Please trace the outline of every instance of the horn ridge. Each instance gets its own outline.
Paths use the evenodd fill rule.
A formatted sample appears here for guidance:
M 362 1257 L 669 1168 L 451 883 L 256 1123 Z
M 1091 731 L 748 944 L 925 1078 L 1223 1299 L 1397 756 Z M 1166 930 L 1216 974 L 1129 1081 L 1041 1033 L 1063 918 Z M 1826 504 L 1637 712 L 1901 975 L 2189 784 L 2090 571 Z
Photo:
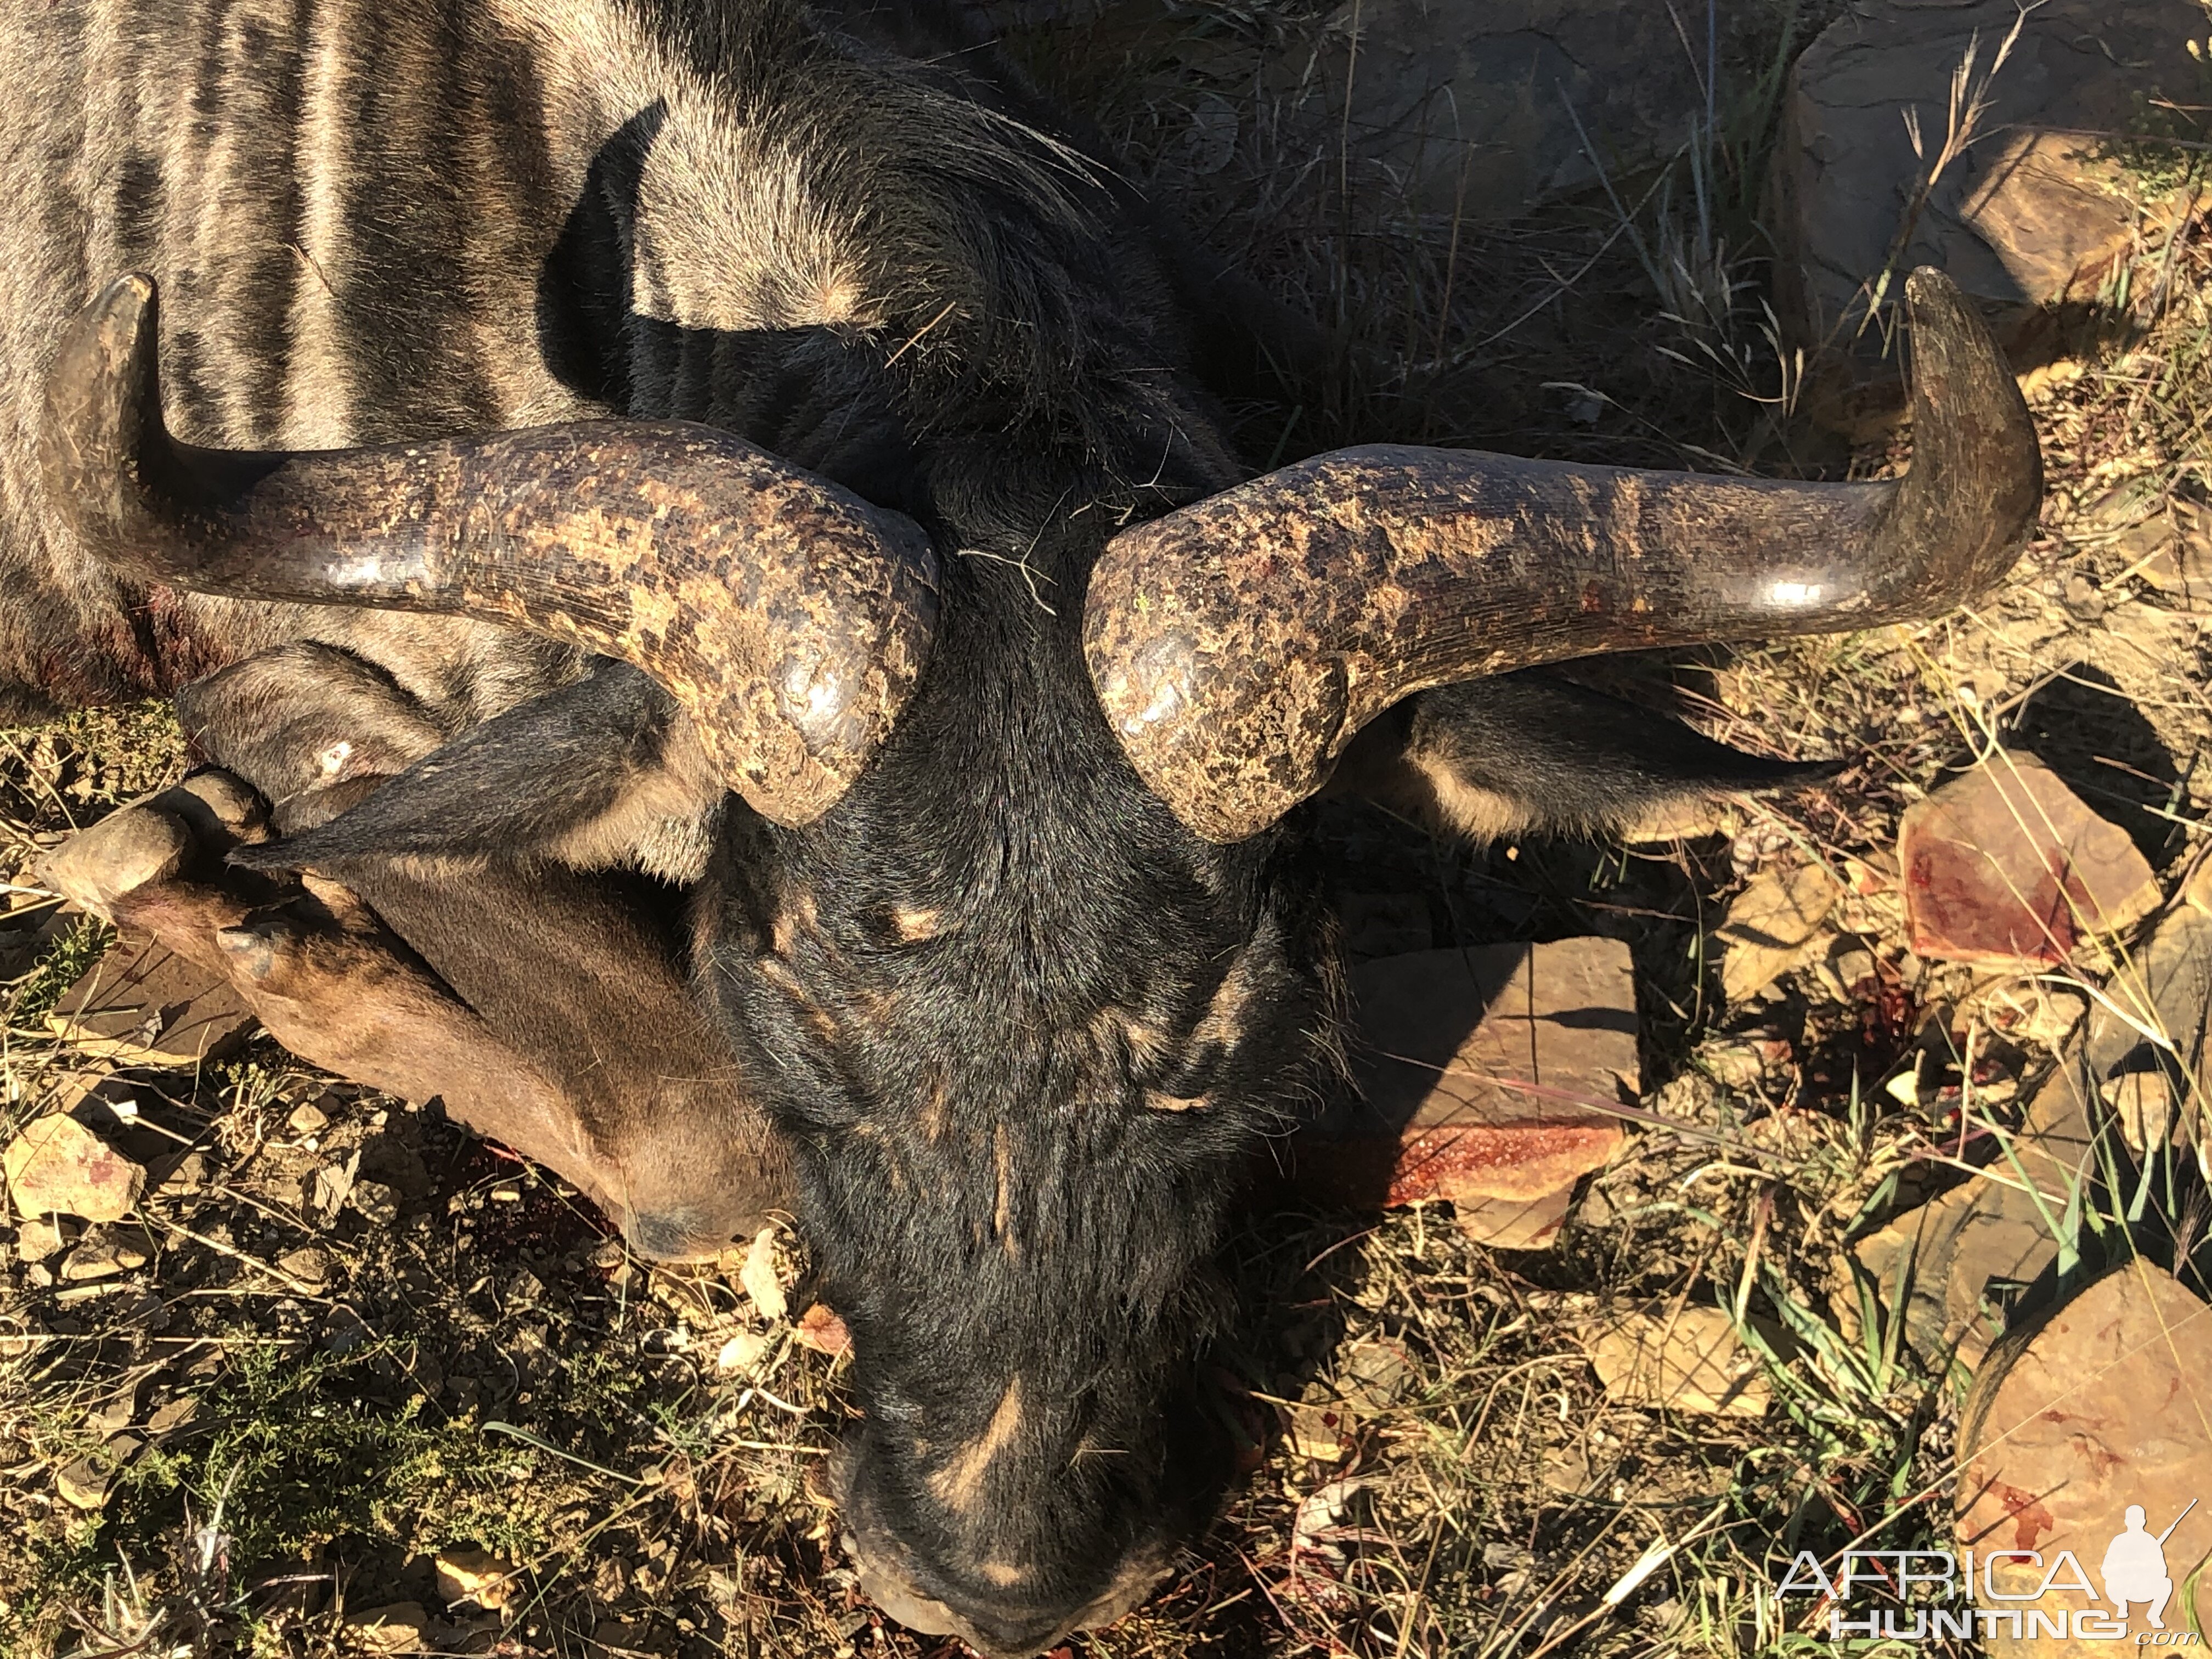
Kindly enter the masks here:
M 1224 843 L 1255 835 L 1322 787 L 1359 727 L 1413 691 L 1595 653 L 1848 630 L 1938 613 L 1976 596 L 2003 576 L 2041 499 L 2040 450 L 2016 384 L 1966 297 L 1940 272 L 1922 269 L 1905 285 L 1913 321 L 1914 460 L 1900 480 L 1829 485 L 1615 468 L 1406 446 L 1370 446 L 1319 455 L 1116 535 L 1094 569 L 1085 605 L 1085 652 L 1103 708 L 1137 772 L 1194 831 Z
M 71 325 L 49 376 L 41 456 L 50 502 L 91 552 L 133 580 L 246 599 L 438 612 L 501 622 L 634 663 L 684 704 L 728 785 L 773 822 L 810 823 L 842 797 L 887 736 L 917 684 L 934 632 L 938 568 L 921 527 L 721 429 L 682 422 L 588 421 L 419 443 L 300 453 L 220 452 L 176 443 L 162 424 L 158 370 L 158 292 L 151 278 L 134 274 L 111 283 Z

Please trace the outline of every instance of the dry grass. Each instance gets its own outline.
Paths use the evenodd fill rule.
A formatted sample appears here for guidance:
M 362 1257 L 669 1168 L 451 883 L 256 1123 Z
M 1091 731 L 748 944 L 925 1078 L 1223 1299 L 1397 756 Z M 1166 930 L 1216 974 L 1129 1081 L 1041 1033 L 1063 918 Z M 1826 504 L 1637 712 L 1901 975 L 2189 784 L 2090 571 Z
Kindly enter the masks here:
M 1838 922 L 1881 963 L 1880 995 L 1854 1002 L 1808 969 L 1743 1007 L 1719 1000 L 1708 933 L 1729 892 L 1778 857 L 1844 861 L 1889 846 L 1901 808 L 1996 735 L 2037 750 L 2173 875 L 2204 850 L 2207 660 L 2203 623 L 2145 584 L 2137 522 L 2172 497 L 2203 499 L 2212 390 L 2212 264 L 2199 222 L 2115 277 L 2091 355 L 2036 394 L 2055 485 L 2042 533 L 2008 587 L 1978 610 L 1912 629 L 1609 671 L 1742 743 L 1850 761 L 1830 787 L 1737 814 L 1720 834 L 1655 849 L 1443 848 L 1371 813 L 1339 809 L 1324 827 L 1348 890 L 1425 900 L 1437 945 L 1601 932 L 1631 943 L 1644 990 L 1647 1127 L 1544 1255 L 1488 1252 L 1437 1212 L 1258 1218 L 1233 1247 L 1250 1326 L 1218 1356 L 1226 1395 L 1349 1409 L 1353 1451 L 1322 1462 L 1275 1438 L 1170 1590 L 1121 1625 L 1070 1644 L 1091 1659 L 1774 1652 L 1804 1644 L 1812 1609 L 1771 1589 L 1795 1551 L 1938 1544 L 1946 1531 L 1960 1370 L 1917 1356 L 1847 1252 L 1855 1237 L 1962 1174 L 1955 1147 L 2003 1142 L 2049 1056 L 2005 1047 L 1979 1016 L 1990 987 L 1905 953 L 1893 900 L 1852 898 Z M 394 1601 L 428 1605 L 441 1647 L 522 1655 L 950 1656 L 857 1604 L 811 1480 L 848 1412 L 839 1366 L 751 1311 L 736 1265 L 670 1273 L 629 1261 L 558 1186 L 418 1112 L 305 1073 L 267 1042 L 197 1076 L 131 1074 L 99 1091 L 137 1107 L 112 1131 L 162 1176 L 130 1224 L 147 1266 L 82 1286 L 0 1266 L 0 1653 L 317 1655 L 363 1650 L 348 1616 Z M 1016 30 L 1012 44 L 1085 106 L 1210 245 L 1341 329 L 1344 356 L 1306 406 L 1239 411 L 1261 459 L 1386 434 L 1638 464 L 1782 467 L 1846 458 L 1788 419 L 1792 374 L 1760 307 L 1755 202 L 1781 70 L 1819 15 L 1787 8 L 1718 62 L 1711 119 L 1674 161 L 1500 228 L 1425 214 L 1388 172 L 1333 149 L 1328 76 L 1277 76 L 1321 20 L 1274 0 L 1193 0 Z M 0 738 L 0 848 L 17 884 L 1 937 L 7 1130 L 40 1109 L 73 1064 L 41 1015 L 99 944 L 22 889 L 34 847 L 157 781 L 175 762 L 173 733 L 152 713 Z M 1603 1398 L 1582 1340 L 1621 1305 L 1723 1306 L 1763 1350 L 1774 1404 L 1759 1421 L 1626 1408 Z M 505 1613 L 441 1611 L 429 1558 L 458 1545 L 493 1549 L 520 1569 Z M 56 1498 L 55 1474 L 127 1426 L 154 1439 L 93 1516 Z M 2072 1266 L 2130 1232 L 2102 1188 L 2085 1183 L 2052 1219 Z M 316 1209 L 314 1173 L 356 1155 L 398 1212 Z M 751 1371 L 717 1364 L 738 1337 L 768 1340 Z M 2203 1185 L 2185 1164 L 2155 1171 L 2183 1203 Z M 1881 1086 L 1908 1067 L 1924 1085 L 1909 1106 Z

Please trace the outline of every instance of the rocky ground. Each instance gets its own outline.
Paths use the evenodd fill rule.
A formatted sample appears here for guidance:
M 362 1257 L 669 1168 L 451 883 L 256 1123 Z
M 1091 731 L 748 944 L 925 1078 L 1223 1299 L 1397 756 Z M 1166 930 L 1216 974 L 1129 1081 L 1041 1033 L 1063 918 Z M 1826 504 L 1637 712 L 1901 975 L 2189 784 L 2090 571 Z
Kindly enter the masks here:
M 2179 1399 L 2203 1382 L 2203 1030 L 2212 974 L 2212 880 L 2206 874 L 2212 278 L 2192 151 L 2081 141 L 2061 182 L 2096 194 L 2076 260 L 2048 292 L 1990 294 L 2037 411 L 2053 485 L 2040 530 L 2008 585 L 1976 609 L 1919 626 L 1755 651 L 1607 665 L 1601 676 L 1748 746 L 1839 761 L 1828 782 L 1628 846 L 1444 847 L 1370 810 L 1332 806 L 1322 823 L 1377 1042 L 1365 1075 L 1408 1141 L 1387 1213 L 1308 1181 L 1252 1221 L 1231 1249 L 1249 1326 L 1214 1357 L 1230 1424 L 1249 1438 L 1250 1478 L 1162 1597 L 1068 1656 L 1750 1652 L 1825 1630 L 1822 1600 L 1774 1591 L 1798 1552 L 1942 1547 L 2024 1523 L 2005 1490 L 2054 1486 L 2064 1445 L 2022 1446 L 2053 1396 L 2116 1414 L 2165 1366 Z M 6 1216 L 0 1230 L 0 1653 L 942 1656 L 855 1598 L 816 1478 L 847 1414 L 840 1328 L 805 1295 L 802 1242 L 775 1233 L 679 1272 L 636 1262 L 560 1184 L 416 1107 L 323 1079 L 53 902 L 33 866 L 66 831 L 175 775 L 175 732 L 154 708 L 2 735 Z M 1357 72 L 1412 74 L 1391 10 L 1132 3 L 1002 7 L 1011 46 L 1085 110 L 1209 244 L 1340 330 L 1343 359 L 1312 401 L 1237 411 L 1261 462 L 1352 437 L 1404 436 L 1648 465 L 1869 474 L 1909 453 L 1865 337 L 1817 325 L 1806 283 L 1777 279 L 1775 180 L 1795 167 L 1792 222 L 1838 229 L 1803 191 L 1920 216 L 1872 246 L 2045 234 L 2066 194 L 2038 183 L 2032 211 L 1962 170 L 1870 183 L 1806 170 L 1860 37 L 1828 35 L 1808 90 L 1783 73 L 1843 8 L 1740 5 L 1616 49 L 1686 52 L 1665 107 L 1584 100 L 1571 149 L 1549 105 L 1436 173 L 1433 73 L 1401 108 Z M 2178 1504 L 2212 1435 L 2148 1451 L 2155 1421 L 2106 1433 L 2133 1462 L 2068 1474 L 2034 1530 L 2100 1551 L 2106 1498 Z M 1553 147 L 1559 164 L 1485 176 L 1510 213 L 1474 214 L 1459 182 L 1503 143 Z M 1584 79 L 1606 82 L 1589 17 L 1534 3 Z M 2050 82 L 2106 121 L 2151 75 L 2115 48 L 2121 90 Z M 1464 31 L 1462 101 L 1521 71 Z M 2188 143 L 2192 99 L 2160 92 L 2144 106 Z M 1947 111 L 1929 106 L 1920 159 L 1938 158 Z

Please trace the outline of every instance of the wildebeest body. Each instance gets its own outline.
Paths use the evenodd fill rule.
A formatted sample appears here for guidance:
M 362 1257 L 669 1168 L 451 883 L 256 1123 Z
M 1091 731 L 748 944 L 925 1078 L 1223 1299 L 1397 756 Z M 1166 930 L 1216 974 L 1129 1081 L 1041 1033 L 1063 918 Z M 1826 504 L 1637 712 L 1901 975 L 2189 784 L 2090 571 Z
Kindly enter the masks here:
M 1191 1402 L 1195 1358 L 1222 1310 L 1206 1266 L 1249 1157 L 1338 1079 L 1343 1020 L 1330 930 L 1296 818 L 1229 845 L 1201 839 L 1139 779 L 1096 696 L 1082 638 L 1087 580 L 1112 534 L 1240 478 L 1200 370 L 1250 353 L 1249 331 L 1218 307 L 1194 326 L 1202 284 L 1103 162 L 1063 137 L 933 7 L 803 9 L 785 0 L 119 0 L 0 20 L 0 46 L 34 76 L 0 102 L 24 257 L 0 262 L 7 419 L 0 670 L 66 702 L 131 696 L 303 640 L 350 651 L 409 699 L 390 718 L 460 736 L 343 816 L 250 861 L 360 870 L 369 859 L 633 858 L 696 879 L 690 913 L 693 985 L 733 1053 L 743 1092 L 787 1134 L 826 1290 L 853 1332 L 864 1419 L 847 1468 L 845 1516 L 871 1589 L 898 1615 L 1018 1654 L 1141 1594 L 1217 1490 L 1219 1463 Z M 618 414 L 707 421 L 920 523 L 939 568 L 933 651 L 910 702 L 864 776 L 818 819 L 782 828 L 687 762 L 685 719 L 650 678 L 476 622 L 130 592 L 71 550 L 30 464 L 52 341 L 103 278 L 135 267 L 162 283 L 167 412 L 179 438 L 225 450 L 328 448 Z M 1340 776 L 1468 829 L 1613 823 L 1665 795 L 1786 774 L 1633 710 L 1522 677 L 1421 693 L 1369 728 Z
M 870 1370 L 861 1527 L 927 1546 L 899 1570 L 1016 1648 L 1163 1559 L 1210 1470 L 1157 1426 L 1214 1305 L 1197 1279 L 1250 1140 L 1317 1086 L 1334 1040 L 1311 930 L 1273 842 L 1218 850 L 1192 842 L 1120 762 L 1081 673 L 1077 631 L 1084 567 L 1114 523 L 1227 483 L 1237 473 L 1192 383 L 1167 276 L 1091 161 L 1022 123 L 998 91 L 959 70 L 890 60 L 789 5 L 201 3 L 13 9 L 0 48 L 35 78 L 10 95 L 6 184 L 21 211 L 5 269 L 7 667 L 27 686 L 77 702 L 157 690 L 286 639 L 329 642 L 374 662 L 451 731 L 576 677 L 572 654 L 471 623 L 119 592 L 53 534 L 27 459 L 52 340 L 106 273 L 144 268 L 165 286 L 164 402 L 180 438 L 229 448 L 322 447 L 617 412 L 708 418 L 921 518 L 954 551 L 932 680 L 863 792 L 813 830 L 783 833 L 747 816 L 720 845 L 697 973 L 801 1154 L 827 1281 Z M 599 787 L 584 755 L 551 792 Z

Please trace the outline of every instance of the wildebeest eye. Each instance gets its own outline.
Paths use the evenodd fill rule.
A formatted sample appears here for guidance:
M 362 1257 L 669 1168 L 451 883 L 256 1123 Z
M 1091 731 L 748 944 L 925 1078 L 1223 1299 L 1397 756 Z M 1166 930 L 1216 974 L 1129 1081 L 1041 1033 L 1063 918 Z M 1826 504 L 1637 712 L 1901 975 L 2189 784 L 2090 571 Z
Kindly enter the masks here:
M 889 949 L 923 943 L 936 938 L 945 926 L 941 912 L 935 908 L 887 902 L 864 913 L 863 923 L 872 943 Z
M 1219 1042 L 1200 1042 L 1170 1068 L 1144 1080 L 1146 1106 L 1152 1110 L 1186 1111 L 1209 1106 L 1226 1048 Z

